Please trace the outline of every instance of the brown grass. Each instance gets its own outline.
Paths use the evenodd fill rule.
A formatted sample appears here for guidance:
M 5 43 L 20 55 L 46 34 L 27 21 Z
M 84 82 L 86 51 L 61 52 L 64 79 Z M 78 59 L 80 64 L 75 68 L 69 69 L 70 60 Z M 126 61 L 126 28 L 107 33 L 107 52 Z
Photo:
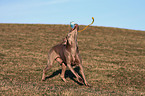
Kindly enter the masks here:
M 60 42 L 67 34 L 70 28 L 68 25 L 51 25 L 29 24 L 0 24 L 0 95 L 56 95 L 73 96 L 110 95 L 145 95 L 145 35 L 144 31 L 131 30 L 115 28 L 100 27 L 94 26 L 89 27 L 84 31 L 78 34 L 78 39 L 79 49 L 83 60 L 83 64 L 86 77 L 91 85 L 94 85 L 91 88 L 80 85 L 76 82 L 74 77 L 68 69 L 66 72 L 66 78 L 68 82 L 64 83 L 60 78 L 61 66 L 55 62 L 53 68 L 47 74 L 51 77 L 42 83 L 41 78 L 43 68 L 46 66 L 48 50 L 54 45 Z M 80 29 L 82 29 L 86 26 L 80 26 Z

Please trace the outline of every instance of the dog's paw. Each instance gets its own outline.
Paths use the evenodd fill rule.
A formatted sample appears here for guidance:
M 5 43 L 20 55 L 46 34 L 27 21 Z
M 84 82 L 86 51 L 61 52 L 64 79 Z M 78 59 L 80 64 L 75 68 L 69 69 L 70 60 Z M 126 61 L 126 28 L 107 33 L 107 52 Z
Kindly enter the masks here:
M 77 78 L 78 82 L 79 82 L 83 84 L 84 84 L 83 79 L 80 77 Z
M 41 81 L 45 81 L 45 76 L 43 76 L 41 80 Z
M 41 81 L 45 81 L 45 78 L 42 78 Z
M 61 77 L 62 81 L 67 82 L 67 80 L 63 77 Z
M 93 86 L 87 83 L 88 84 L 84 84 L 86 85 L 84 86 L 91 87 Z

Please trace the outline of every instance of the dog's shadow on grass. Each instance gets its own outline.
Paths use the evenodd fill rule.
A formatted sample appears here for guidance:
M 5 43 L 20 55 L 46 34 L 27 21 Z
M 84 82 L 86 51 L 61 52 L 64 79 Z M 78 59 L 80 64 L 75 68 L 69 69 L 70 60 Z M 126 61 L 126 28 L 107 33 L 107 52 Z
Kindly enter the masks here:
M 75 82 L 80 85 L 84 85 L 81 83 L 79 83 L 76 79 L 75 81 L 75 76 L 70 70 L 66 70 L 65 74 L 65 78 L 69 78 Z M 62 69 L 60 69 L 54 72 L 53 73 L 52 75 L 48 76 L 47 76 L 45 80 L 50 79 L 48 78 L 52 78 L 57 75 L 61 74 Z M 80 73 L 79 72 L 80 69 L 81 68 L 77 67 L 73 69 L 82 77 Z

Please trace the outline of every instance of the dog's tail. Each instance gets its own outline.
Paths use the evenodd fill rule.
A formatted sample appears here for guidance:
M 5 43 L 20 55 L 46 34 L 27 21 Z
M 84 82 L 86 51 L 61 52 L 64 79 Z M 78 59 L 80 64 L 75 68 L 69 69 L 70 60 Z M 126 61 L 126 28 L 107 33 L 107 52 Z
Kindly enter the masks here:
M 82 30 L 81 30 L 77 32 L 81 32 L 85 30 L 86 28 L 94 23 L 94 17 L 92 17 L 92 21 L 93 19 L 92 23 L 87 26 Z

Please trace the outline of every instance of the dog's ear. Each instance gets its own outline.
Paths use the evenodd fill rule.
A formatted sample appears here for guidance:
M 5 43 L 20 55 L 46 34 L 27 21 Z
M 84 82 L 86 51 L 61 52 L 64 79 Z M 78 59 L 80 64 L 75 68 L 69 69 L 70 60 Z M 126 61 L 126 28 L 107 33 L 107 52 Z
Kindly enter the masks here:
M 67 39 L 67 43 L 66 41 L 67 45 L 71 45 L 72 43 L 72 41 L 68 40 Z
M 62 39 L 62 44 L 65 45 L 67 44 L 67 39 L 65 38 Z

